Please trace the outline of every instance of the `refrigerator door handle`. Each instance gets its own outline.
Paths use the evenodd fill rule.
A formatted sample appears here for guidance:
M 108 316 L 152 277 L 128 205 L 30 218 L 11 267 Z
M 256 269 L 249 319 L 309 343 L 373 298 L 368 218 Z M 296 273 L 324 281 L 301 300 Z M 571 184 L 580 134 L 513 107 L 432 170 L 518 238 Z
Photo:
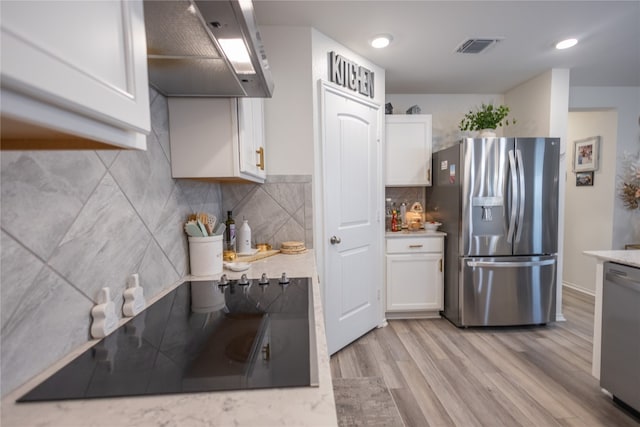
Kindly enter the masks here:
M 514 235 L 515 228 L 516 214 L 516 206 L 518 198 L 518 194 L 516 168 L 516 163 L 515 159 L 514 150 L 509 150 L 508 154 L 509 158 L 510 165 L 511 181 L 511 189 L 510 218 L 508 231 L 507 238 L 507 243 L 512 243 Z
M 522 233 L 524 219 L 525 207 L 525 191 L 524 168 L 524 163 L 522 158 L 522 154 L 521 150 L 516 150 L 517 162 L 518 169 L 519 175 L 519 215 L 517 225 L 517 230 L 515 240 L 516 243 L 520 241 Z
M 557 261 L 554 259 L 546 259 L 548 260 L 532 261 L 518 261 L 514 262 L 498 261 L 468 261 L 467 264 L 470 267 L 491 267 L 502 268 L 525 267 L 533 267 L 551 265 Z

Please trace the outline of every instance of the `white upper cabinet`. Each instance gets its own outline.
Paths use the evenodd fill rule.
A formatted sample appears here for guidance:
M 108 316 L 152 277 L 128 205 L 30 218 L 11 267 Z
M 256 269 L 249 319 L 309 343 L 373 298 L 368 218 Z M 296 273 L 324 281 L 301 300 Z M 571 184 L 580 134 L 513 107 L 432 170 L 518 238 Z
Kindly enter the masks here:
M 261 98 L 238 98 L 238 124 L 240 156 L 240 170 L 242 173 L 252 175 L 262 183 L 266 177 L 265 164 L 264 158 L 265 154 L 264 105 L 264 100 Z
M 263 98 L 192 98 L 168 97 L 172 174 L 174 178 L 195 178 L 221 180 L 243 180 L 264 183 L 266 175 L 264 163 L 265 149 L 264 139 Z
M 386 115 L 386 138 L 385 142 L 386 148 L 386 186 L 430 186 L 432 182 L 431 160 L 432 150 L 432 115 Z
M 146 42 L 142 0 L 103 1 L 6 1 L 1 2 L 2 118 L 8 129 L 3 129 L 3 141 L 14 140 L 59 138 L 64 135 L 125 148 L 146 149 L 146 135 L 150 130 L 150 118 Z

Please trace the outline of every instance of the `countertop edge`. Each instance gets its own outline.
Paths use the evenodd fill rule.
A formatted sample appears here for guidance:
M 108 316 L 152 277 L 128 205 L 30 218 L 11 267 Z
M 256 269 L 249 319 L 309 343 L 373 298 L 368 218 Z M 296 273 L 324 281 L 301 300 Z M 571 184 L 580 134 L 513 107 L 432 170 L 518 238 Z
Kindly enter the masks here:
M 627 265 L 635 267 L 640 268 L 640 250 L 599 250 L 597 251 L 583 251 L 583 254 L 589 256 L 596 258 L 603 261 L 609 261 Z
M 405 230 L 398 232 L 391 232 L 389 231 L 385 232 L 385 238 L 400 238 L 421 237 L 446 237 L 447 233 L 440 231 L 428 231 L 424 230 L 416 231 L 410 231 Z

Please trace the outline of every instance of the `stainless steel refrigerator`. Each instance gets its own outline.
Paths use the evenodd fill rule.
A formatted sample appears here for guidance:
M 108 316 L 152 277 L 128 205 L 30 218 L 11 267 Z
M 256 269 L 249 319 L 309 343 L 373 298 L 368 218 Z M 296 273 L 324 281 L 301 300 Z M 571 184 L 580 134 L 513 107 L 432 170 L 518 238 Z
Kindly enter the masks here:
M 427 188 L 427 211 L 442 224 L 441 230 L 447 233 L 445 241 L 445 293 L 444 316 L 458 326 L 493 326 L 543 324 L 555 320 L 555 299 L 558 240 L 558 183 L 560 142 L 558 138 L 469 138 L 433 154 L 434 185 Z

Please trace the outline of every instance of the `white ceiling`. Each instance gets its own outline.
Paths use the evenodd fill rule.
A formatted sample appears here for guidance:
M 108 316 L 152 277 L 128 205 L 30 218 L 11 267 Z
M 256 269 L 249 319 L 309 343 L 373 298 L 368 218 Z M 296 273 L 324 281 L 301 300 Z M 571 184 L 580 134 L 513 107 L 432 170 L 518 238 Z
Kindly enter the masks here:
M 570 68 L 570 86 L 640 86 L 640 0 L 622 1 L 452 1 L 364 1 L 253 0 L 258 25 L 311 26 L 386 70 L 386 93 L 502 93 L 551 68 Z M 486 52 L 475 55 L 455 53 L 455 49 L 466 39 L 472 37 L 504 39 Z M 368 46 L 368 40 L 378 33 L 391 33 L 395 39 L 387 49 L 378 50 Z M 577 47 L 564 51 L 555 50 L 554 43 L 569 36 L 581 40 Z

